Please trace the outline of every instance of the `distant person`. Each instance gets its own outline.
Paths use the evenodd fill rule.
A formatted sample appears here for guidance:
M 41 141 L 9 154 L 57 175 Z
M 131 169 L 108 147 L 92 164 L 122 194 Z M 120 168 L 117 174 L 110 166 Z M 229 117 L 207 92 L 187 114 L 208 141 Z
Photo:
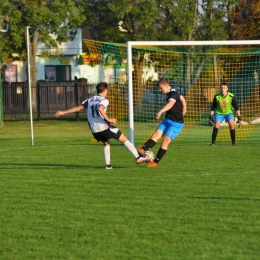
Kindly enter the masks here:
M 160 123 L 150 139 L 141 147 L 138 149 L 140 153 L 144 153 L 156 145 L 157 141 L 162 137 L 163 137 L 162 143 L 154 160 L 148 164 L 148 167 L 156 167 L 166 153 L 168 149 L 169 144 L 181 133 L 184 127 L 184 116 L 186 113 L 186 102 L 185 98 L 181 95 L 173 88 L 171 86 L 168 80 L 163 77 L 158 83 L 158 88 L 160 92 L 166 95 L 166 102 L 165 106 L 158 111 L 156 115 L 156 119 L 160 119 L 161 115 L 166 111 L 165 119 Z
M 100 82 L 96 87 L 97 95 L 83 101 L 81 105 L 72 108 L 64 111 L 57 111 L 55 115 L 57 117 L 62 116 L 66 114 L 78 112 L 86 107 L 87 111 L 87 115 L 89 126 L 95 139 L 99 142 L 100 140 L 104 145 L 104 156 L 106 167 L 106 169 L 112 169 L 111 163 L 110 148 L 110 139 L 116 139 L 124 144 L 124 145 L 130 152 L 135 158 L 137 164 L 145 162 L 149 162 L 149 159 L 139 155 L 138 151 L 125 135 L 121 133 L 119 129 L 109 124 L 112 123 L 116 124 L 116 119 L 108 117 L 106 112 L 109 102 L 106 98 L 108 91 L 108 84 L 105 82 Z
M 79 80 L 78 80 L 77 76 L 74 76 L 74 84 L 76 88 L 78 85 Z
M 221 83 L 220 90 L 214 97 L 212 104 L 210 113 L 209 118 L 209 124 L 214 126 L 212 134 L 211 146 L 214 146 L 217 136 L 219 127 L 220 127 L 222 121 L 225 119 L 229 126 L 231 139 L 232 143 L 232 147 L 236 145 L 235 126 L 234 118 L 233 109 L 234 108 L 237 114 L 238 119 L 236 123 L 240 125 L 242 123 L 242 119 L 239 107 L 236 100 L 234 95 L 230 92 L 228 92 L 228 87 L 227 83 Z

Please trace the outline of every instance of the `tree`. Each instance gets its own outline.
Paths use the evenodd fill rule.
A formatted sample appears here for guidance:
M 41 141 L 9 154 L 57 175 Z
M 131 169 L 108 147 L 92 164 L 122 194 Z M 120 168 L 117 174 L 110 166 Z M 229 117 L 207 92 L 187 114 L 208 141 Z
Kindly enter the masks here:
M 58 46 L 59 43 L 68 41 L 71 37 L 68 33 L 68 29 L 76 29 L 84 22 L 85 18 L 84 11 L 82 7 L 76 5 L 75 1 L 69 0 L 64 1 L 58 0 L 1 0 L 0 7 L 0 14 L 9 25 L 9 32 L 0 35 L 0 47 L 1 51 L 0 58 L 1 63 L 7 57 L 12 57 L 14 53 L 18 55 L 18 58 L 22 60 L 26 58 L 26 46 L 27 42 L 26 35 L 26 27 L 30 25 L 29 36 L 30 63 L 31 81 L 32 86 L 36 86 L 36 79 L 38 71 L 36 65 L 36 52 L 39 41 L 43 42 L 48 48 L 57 50 L 56 54 L 46 51 L 42 53 L 42 57 L 55 57 L 55 55 L 59 55 Z M 36 97 L 35 92 L 32 95 L 33 108 L 35 108 L 36 102 Z
M 135 1 L 131 0 L 82 0 L 83 4 L 89 11 L 87 19 L 88 25 L 94 26 L 95 35 L 95 39 L 110 42 L 117 42 L 136 41 L 140 40 L 145 41 L 172 41 L 215 40 L 223 40 L 228 38 L 227 29 L 226 31 L 227 7 L 228 0 L 220 0 L 216 1 L 212 0 L 148 0 Z M 187 54 L 186 59 L 184 78 L 185 85 L 188 89 L 199 77 L 204 63 L 203 57 L 200 62 L 200 66 L 196 67 L 196 72 L 191 56 Z M 138 93 L 135 89 L 142 85 L 142 71 L 145 58 L 145 51 L 139 51 L 133 58 L 133 63 L 135 68 L 133 75 L 136 86 L 134 86 L 134 100 L 138 101 L 140 97 L 135 97 L 135 92 Z M 196 49 L 192 45 L 190 49 Z
M 235 3 L 240 0 L 148 0 L 150 1 L 142 0 L 138 1 L 126 0 L 80 0 L 82 5 L 88 12 L 86 23 L 94 28 L 95 34 L 95 39 L 110 42 L 125 42 L 129 40 L 134 41 L 140 40 L 145 41 L 180 40 L 178 41 L 189 40 L 214 40 L 227 39 L 226 23 L 228 16 L 228 4 Z
M 256 40 L 260 39 L 260 34 L 259 30 L 260 24 L 260 4 L 259 0 L 238 0 L 238 1 L 237 5 L 233 5 L 233 7 L 230 11 L 229 16 L 230 14 L 230 38 L 236 40 Z
M 157 30 L 153 26 L 156 21 L 158 12 L 157 3 L 158 1 L 153 0 L 149 1 L 141 0 L 142 1 L 122 0 L 81 0 L 81 4 L 88 10 L 88 14 L 86 23 L 94 28 L 95 38 L 103 41 L 112 42 L 125 42 L 129 40 L 157 40 Z
M 155 25 L 158 18 L 158 1 L 153 0 L 147 1 L 143 0 L 139 1 L 125 0 L 97 0 L 93 1 L 89 0 L 82 0 L 81 3 L 89 11 L 86 23 L 94 28 L 94 35 L 95 39 L 107 42 L 113 42 L 124 43 L 130 40 L 157 40 L 159 37 L 159 32 Z M 135 68 L 133 74 L 136 84 L 134 84 L 134 102 L 136 103 L 140 98 L 137 90 L 142 84 L 142 71 L 145 52 L 140 52 L 135 55 L 133 63 Z

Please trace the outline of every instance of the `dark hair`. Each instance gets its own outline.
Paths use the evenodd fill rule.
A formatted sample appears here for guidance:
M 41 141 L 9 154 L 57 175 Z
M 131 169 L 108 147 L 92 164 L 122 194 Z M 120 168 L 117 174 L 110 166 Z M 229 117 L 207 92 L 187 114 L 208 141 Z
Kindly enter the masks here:
M 97 84 L 96 89 L 96 90 L 98 94 L 101 93 L 106 89 L 108 89 L 108 84 L 105 82 L 101 82 Z
M 221 86 L 226 85 L 224 86 L 228 86 L 227 82 L 223 82 L 219 85 Z
M 164 78 L 162 78 L 158 81 L 157 86 L 159 86 L 161 84 L 169 85 L 170 87 L 170 81 L 169 83 L 168 79 Z

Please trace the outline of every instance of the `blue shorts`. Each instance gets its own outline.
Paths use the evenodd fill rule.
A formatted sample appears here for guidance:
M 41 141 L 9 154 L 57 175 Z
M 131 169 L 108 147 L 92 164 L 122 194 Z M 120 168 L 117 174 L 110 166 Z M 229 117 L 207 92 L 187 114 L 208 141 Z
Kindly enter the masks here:
M 215 122 L 222 122 L 224 118 L 227 123 L 229 120 L 234 120 L 234 116 L 233 113 L 227 114 L 218 114 L 216 113 L 215 112 L 214 117 Z
M 184 126 L 184 123 L 180 123 L 168 118 L 165 118 L 160 124 L 157 128 L 158 130 L 162 131 L 164 135 L 168 137 L 172 140 L 174 140 L 181 132 Z

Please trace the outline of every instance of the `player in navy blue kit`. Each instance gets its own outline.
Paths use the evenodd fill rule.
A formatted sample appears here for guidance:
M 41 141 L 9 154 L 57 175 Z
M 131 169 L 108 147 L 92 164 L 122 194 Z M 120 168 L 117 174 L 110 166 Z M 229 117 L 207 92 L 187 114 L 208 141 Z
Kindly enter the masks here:
M 156 130 L 152 136 L 142 147 L 138 149 L 140 153 L 144 153 L 156 145 L 157 141 L 163 136 L 162 142 L 158 152 L 154 160 L 149 163 L 148 167 L 156 167 L 159 162 L 163 157 L 167 151 L 168 147 L 172 140 L 174 140 L 181 132 L 184 126 L 184 118 L 183 118 L 186 113 L 186 102 L 184 97 L 178 93 L 175 89 L 171 87 L 169 81 L 163 77 L 158 83 L 159 91 L 166 95 L 166 103 L 164 107 L 158 111 L 156 115 L 156 119 L 159 119 L 164 112 L 166 112 L 165 118 L 158 126 Z
M 116 118 L 109 118 L 106 113 L 109 102 L 106 98 L 108 91 L 108 84 L 105 82 L 100 82 L 96 87 L 97 95 L 83 101 L 81 105 L 72 108 L 64 111 L 57 111 L 55 115 L 57 117 L 67 114 L 72 113 L 78 112 L 86 107 L 87 111 L 87 115 L 89 126 L 95 139 L 99 142 L 100 140 L 104 145 L 104 156 L 106 165 L 106 169 L 112 169 L 110 158 L 110 139 L 116 139 L 124 144 L 125 146 L 131 153 L 136 159 L 136 163 L 149 162 L 149 159 L 142 156 L 140 156 L 138 152 L 134 146 L 122 132 L 117 128 L 110 125 L 112 123 L 116 124 Z

